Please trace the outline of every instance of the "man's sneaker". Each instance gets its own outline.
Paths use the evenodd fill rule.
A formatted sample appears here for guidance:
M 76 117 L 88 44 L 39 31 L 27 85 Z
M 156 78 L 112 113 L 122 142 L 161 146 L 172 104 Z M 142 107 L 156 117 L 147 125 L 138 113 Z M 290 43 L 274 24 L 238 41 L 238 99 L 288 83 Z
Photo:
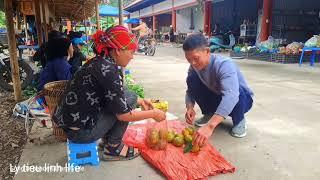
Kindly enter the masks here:
M 238 124 L 232 128 L 231 133 L 230 131 L 231 136 L 239 138 L 245 137 L 246 135 L 246 131 L 247 127 L 246 125 L 246 121 L 244 118 L 243 120 L 238 123 L 240 124 Z
M 195 125 L 199 127 L 201 127 L 205 125 L 206 125 L 213 115 L 214 114 L 204 114 L 206 115 L 202 115 L 204 116 L 195 121 Z

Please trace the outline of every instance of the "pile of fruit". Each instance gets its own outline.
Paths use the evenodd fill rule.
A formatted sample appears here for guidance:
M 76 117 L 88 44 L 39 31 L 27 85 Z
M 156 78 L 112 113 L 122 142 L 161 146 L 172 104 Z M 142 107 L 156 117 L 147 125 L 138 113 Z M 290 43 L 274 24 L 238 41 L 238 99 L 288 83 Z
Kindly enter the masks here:
M 159 109 L 165 112 L 169 111 L 168 110 L 168 105 L 169 107 L 168 102 L 168 101 L 155 100 L 151 100 L 152 104 L 154 107 L 155 108 Z
M 192 127 L 188 127 L 183 130 L 182 133 L 178 133 L 173 130 L 171 130 L 167 131 L 163 129 L 158 130 L 154 128 L 151 128 L 147 130 L 146 138 L 146 142 L 149 148 L 157 150 L 163 150 L 166 148 L 167 142 L 172 144 L 177 147 L 184 147 L 184 153 L 192 152 L 193 153 L 197 153 L 200 151 L 200 147 L 196 145 L 192 145 L 193 139 L 193 135 L 195 131 L 196 130 Z
M 196 130 L 192 127 L 188 127 L 188 128 L 183 129 L 182 134 L 176 133 L 176 132 L 172 130 L 168 131 L 167 137 L 167 141 L 177 147 L 183 147 L 184 145 L 184 153 L 192 152 L 193 153 L 197 153 L 200 151 L 200 147 L 196 145 L 192 145 L 193 139 L 193 135 L 195 131 Z
M 146 143 L 149 148 L 156 150 L 162 150 L 166 149 L 167 143 L 167 130 L 165 129 L 159 129 L 159 130 L 155 128 L 149 128 L 146 133 Z

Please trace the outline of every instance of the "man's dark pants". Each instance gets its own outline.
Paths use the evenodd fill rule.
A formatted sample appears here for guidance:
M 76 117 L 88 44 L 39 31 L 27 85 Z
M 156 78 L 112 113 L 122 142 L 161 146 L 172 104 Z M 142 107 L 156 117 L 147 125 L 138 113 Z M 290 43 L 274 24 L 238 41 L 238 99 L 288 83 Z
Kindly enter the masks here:
M 202 114 L 214 114 L 216 111 L 222 99 L 222 95 L 219 95 L 215 93 L 211 90 L 201 81 L 199 77 L 195 71 L 192 71 L 187 78 L 187 83 L 188 91 L 199 106 L 202 112 Z M 239 91 L 239 100 L 232 111 L 229 116 L 233 117 L 232 118 L 233 124 L 235 127 L 240 121 L 244 119 L 244 114 L 250 110 L 252 106 L 253 100 L 251 95 L 247 90 L 240 86 Z

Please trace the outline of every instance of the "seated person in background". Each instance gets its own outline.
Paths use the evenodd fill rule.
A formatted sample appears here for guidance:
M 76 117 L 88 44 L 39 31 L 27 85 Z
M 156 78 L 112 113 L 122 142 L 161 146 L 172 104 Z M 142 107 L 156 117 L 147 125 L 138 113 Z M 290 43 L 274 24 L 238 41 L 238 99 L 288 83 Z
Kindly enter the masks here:
M 47 50 L 47 62 L 45 67 L 42 71 L 40 75 L 40 81 L 38 89 L 39 91 L 42 90 L 45 84 L 50 82 L 62 80 L 70 80 L 72 75 L 71 70 L 71 66 L 68 62 L 68 61 L 73 55 L 73 48 L 70 41 L 68 39 L 64 38 L 55 38 L 57 39 L 53 39 L 48 42 Z
M 82 65 L 82 62 L 85 61 L 86 61 L 86 57 L 81 51 L 85 43 L 82 38 L 74 38 L 73 40 L 72 38 L 72 43 L 74 51 L 73 53 L 73 57 L 71 59 L 70 57 L 69 63 L 72 67 L 72 74 L 73 74 L 79 70 Z
M 74 38 L 81 38 L 83 34 L 81 33 L 83 32 L 78 31 L 80 32 L 76 31 L 70 31 L 67 37 L 68 38 L 72 41 Z
M 47 59 L 46 54 L 47 50 L 48 42 L 44 42 L 36 52 L 33 57 L 33 60 L 37 62 L 40 62 L 42 68 L 44 68 L 46 64 Z M 63 34 L 58 31 L 54 30 L 53 30 L 49 32 L 48 37 L 48 41 L 49 41 L 56 38 L 62 38 Z

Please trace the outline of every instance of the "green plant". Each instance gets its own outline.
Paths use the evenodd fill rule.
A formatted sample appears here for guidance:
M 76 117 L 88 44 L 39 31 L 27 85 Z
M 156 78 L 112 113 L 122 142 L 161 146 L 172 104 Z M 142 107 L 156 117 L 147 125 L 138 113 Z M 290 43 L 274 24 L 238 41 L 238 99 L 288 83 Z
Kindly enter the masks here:
M 29 98 L 35 95 L 36 93 L 37 95 L 37 89 L 34 87 L 30 85 L 31 86 L 27 86 L 22 92 L 23 96 Z
M 139 98 L 144 98 L 145 96 L 144 89 L 142 85 L 140 84 L 136 84 L 133 79 L 131 75 L 130 74 L 126 74 L 128 75 L 125 75 L 125 83 L 127 86 L 127 88 L 137 94 L 137 96 L 141 97 Z

